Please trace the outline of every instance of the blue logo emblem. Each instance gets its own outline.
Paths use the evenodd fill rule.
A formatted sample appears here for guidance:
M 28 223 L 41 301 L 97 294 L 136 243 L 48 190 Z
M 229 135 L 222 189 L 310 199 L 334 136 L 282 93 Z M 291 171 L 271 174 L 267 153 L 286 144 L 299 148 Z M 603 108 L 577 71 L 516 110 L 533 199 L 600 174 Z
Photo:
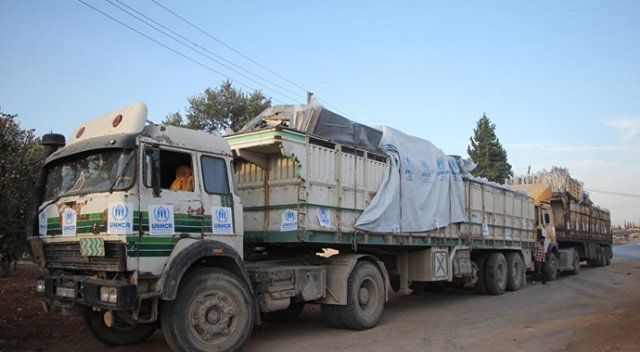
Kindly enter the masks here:
M 122 205 L 123 204 L 119 204 L 115 206 L 112 209 L 113 218 L 118 221 L 122 221 L 127 219 L 128 211 L 127 207 Z
M 319 217 L 322 219 L 327 219 L 329 217 L 329 213 L 328 209 L 322 208 L 323 209 L 319 209 Z
M 437 158 L 437 168 L 440 169 L 444 169 L 445 165 L 444 160 L 441 158 Z
M 229 218 L 229 215 L 226 209 L 222 208 L 218 208 L 215 215 L 218 222 L 223 223 L 224 223 L 228 222 Z
M 74 216 L 73 212 L 69 210 L 68 209 L 65 213 L 65 224 L 69 225 L 73 224 Z
M 287 210 L 285 213 L 285 219 L 288 221 L 292 222 L 296 220 L 296 214 L 295 212 L 291 210 Z
M 159 222 L 163 222 L 163 223 L 168 221 L 170 216 L 170 212 L 168 208 L 162 206 L 158 206 L 155 210 L 154 213 L 155 219 Z

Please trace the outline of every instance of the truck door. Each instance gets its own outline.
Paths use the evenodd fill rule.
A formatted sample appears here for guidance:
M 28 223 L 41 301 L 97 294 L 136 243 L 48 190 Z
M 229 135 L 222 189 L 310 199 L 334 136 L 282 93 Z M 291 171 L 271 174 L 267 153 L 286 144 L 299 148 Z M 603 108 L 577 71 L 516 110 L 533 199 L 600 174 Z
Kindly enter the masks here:
M 139 200 L 141 220 L 140 238 L 137 247 L 139 258 L 169 256 L 175 244 L 181 236 L 195 236 L 200 237 L 203 233 L 203 209 L 200 197 L 201 191 L 196 181 L 199 175 L 193 152 L 165 146 L 143 144 L 141 149 L 142 156 Z
M 243 230 L 242 220 L 242 206 L 239 198 L 234 192 L 232 164 L 230 158 L 215 155 L 199 154 L 198 161 L 200 166 L 202 195 L 203 206 L 205 215 L 204 220 L 204 229 L 206 234 L 217 235 L 222 235 L 229 239 L 237 240 L 234 235 L 241 235 Z M 232 244 L 235 248 L 240 244 Z M 230 241 L 223 240 L 225 243 Z
M 556 241 L 555 230 L 553 218 L 553 214 L 551 210 L 549 205 L 543 204 L 541 207 L 541 223 L 542 231 L 545 237 L 544 245 L 545 247 L 545 251 L 547 250 L 550 243 L 555 243 Z

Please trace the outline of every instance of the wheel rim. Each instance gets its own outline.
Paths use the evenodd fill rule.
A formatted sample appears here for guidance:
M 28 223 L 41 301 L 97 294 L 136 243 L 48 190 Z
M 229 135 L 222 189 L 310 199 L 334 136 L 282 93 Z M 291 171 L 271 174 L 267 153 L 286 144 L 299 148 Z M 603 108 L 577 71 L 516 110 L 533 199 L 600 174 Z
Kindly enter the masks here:
M 236 313 L 239 308 L 235 299 L 226 293 L 215 290 L 210 290 L 196 297 L 190 308 L 188 317 L 190 330 L 200 341 L 206 344 L 219 343 L 228 338 L 237 325 Z
M 369 278 L 365 278 L 360 284 L 357 297 L 358 301 L 358 305 L 360 309 L 364 314 L 369 315 L 373 314 L 375 312 L 377 305 L 377 295 L 375 294 L 377 291 L 377 286 L 375 282 Z

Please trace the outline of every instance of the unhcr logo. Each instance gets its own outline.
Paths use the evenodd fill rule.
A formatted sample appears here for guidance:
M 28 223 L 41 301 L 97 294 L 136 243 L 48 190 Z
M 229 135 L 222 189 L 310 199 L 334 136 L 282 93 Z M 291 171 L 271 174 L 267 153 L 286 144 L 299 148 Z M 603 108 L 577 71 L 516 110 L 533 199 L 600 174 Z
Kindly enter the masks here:
M 121 204 L 117 204 L 112 208 L 112 212 L 114 219 L 118 221 L 125 221 L 128 215 L 128 208 Z
M 74 222 L 74 215 L 72 212 L 68 211 L 66 212 L 65 213 L 65 224 L 68 225 L 72 225 Z
M 156 221 L 164 223 L 168 221 L 170 216 L 170 212 L 167 208 L 162 206 L 158 206 L 155 210 L 154 212 L 154 216 L 156 220 Z
M 231 212 L 231 208 L 227 207 L 212 207 L 212 230 L 214 234 L 233 234 L 233 229 Z
M 110 213 L 109 211 L 107 234 L 131 234 L 133 229 L 132 218 L 132 205 L 129 203 L 111 203 L 109 205 Z
M 218 222 L 223 223 L 227 223 L 229 218 L 229 216 L 226 208 L 218 208 L 218 209 L 216 212 L 216 218 Z

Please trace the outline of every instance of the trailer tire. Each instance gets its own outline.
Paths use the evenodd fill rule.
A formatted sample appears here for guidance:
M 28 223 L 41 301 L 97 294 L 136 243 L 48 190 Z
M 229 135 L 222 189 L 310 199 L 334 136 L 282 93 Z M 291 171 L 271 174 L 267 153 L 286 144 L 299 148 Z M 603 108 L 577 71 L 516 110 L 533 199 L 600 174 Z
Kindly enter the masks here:
M 487 290 L 485 280 L 485 272 L 487 257 L 488 256 L 484 254 L 480 254 L 476 259 L 477 269 L 478 269 L 477 276 L 477 281 L 475 287 L 476 292 L 483 295 L 487 294 Z
M 162 331 L 165 339 L 173 351 L 209 351 L 214 350 L 235 351 L 240 350 L 251 334 L 255 319 L 255 306 L 249 290 L 239 278 L 228 271 L 216 268 L 200 268 L 190 273 L 180 285 L 176 300 L 165 302 L 161 313 Z
M 485 275 L 484 275 L 487 292 L 492 295 L 500 295 L 505 293 L 507 282 L 508 271 L 506 259 L 503 254 L 499 252 L 495 252 L 488 256 L 485 268 Z
M 603 265 L 606 266 L 610 265 L 610 259 L 609 252 L 607 248 L 608 247 L 601 247 L 603 260 Z
M 506 259 L 508 274 L 506 289 L 508 291 L 517 291 L 524 286 L 525 276 L 525 269 L 524 265 L 523 260 L 519 253 L 515 252 L 510 252 L 506 254 Z
M 379 269 L 373 263 L 366 261 L 360 261 L 355 266 L 349 277 L 347 285 L 347 304 L 343 306 L 336 306 L 339 319 L 346 327 L 355 330 L 365 330 L 374 327 L 380 319 L 384 307 L 385 291 L 384 281 Z
M 281 310 L 273 312 L 266 313 L 264 316 L 264 320 L 268 321 L 277 322 L 287 322 L 295 320 L 299 318 L 303 311 L 305 306 L 305 302 L 294 302 L 293 298 L 288 308 Z
M 575 249 L 573 249 L 573 261 L 572 266 L 573 264 L 573 268 L 569 273 L 572 275 L 578 275 L 580 271 L 580 260 L 578 251 Z
M 544 275 L 546 276 L 547 281 L 553 281 L 557 279 L 558 273 L 558 259 L 555 253 L 551 252 L 548 257 L 544 264 L 546 268 Z
M 105 326 L 104 317 L 105 311 L 95 311 L 90 307 L 84 308 L 83 317 L 87 328 L 96 339 L 105 345 L 113 347 L 123 345 L 127 345 L 141 342 L 149 338 L 156 331 L 156 324 L 146 324 L 130 325 L 117 318 L 117 314 L 114 314 L 114 321 L 112 327 Z
M 337 329 L 341 329 L 345 328 L 345 325 L 340 319 L 336 305 L 321 304 L 321 311 L 324 318 L 327 323 L 332 327 Z

